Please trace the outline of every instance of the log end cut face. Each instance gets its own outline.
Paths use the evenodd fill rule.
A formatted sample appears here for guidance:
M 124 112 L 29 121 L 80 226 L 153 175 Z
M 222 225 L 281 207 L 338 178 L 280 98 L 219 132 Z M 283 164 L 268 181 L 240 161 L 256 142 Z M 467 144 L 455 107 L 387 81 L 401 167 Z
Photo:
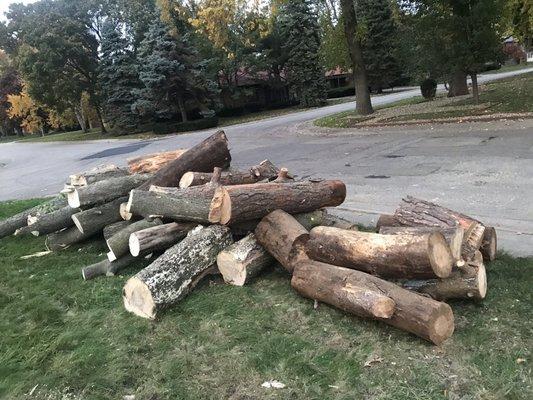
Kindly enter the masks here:
M 432 314 L 428 329 L 429 340 L 435 344 L 439 345 L 452 336 L 455 327 L 454 323 L 454 319 L 453 312 L 451 308 L 448 304 L 444 303 L 440 303 L 440 305 Z
M 137 257 L 140 255 L 140 244 L 139 239 L 135 234 L 131 234 L 129 238 L 129 246 L 130 252 L 132 256 Z
M 480 265 L 477 271 L 477 277 L 476 277 L 478 284 L 478 289 L 477 293 L 472 293 L 470 297 L 474 298 L 481 300 L 485 298 L 486 297 L 487 289 L 488 286 L 487 283 L 486 269 L 485 269 L 484 265 Z M 470 296 L 470 292 L 469 295 Z
M 123 298 L 125 309 L 143 318 L 154 319 L 156 315 L 156 305 L 151 293 L 147 285 L 139 279 L 135 277 L 131 277 L 126 283 L 123 289 Z
M 223 277 L 225 282 L 232 285 L 238 286 L 242 286 L 246 283 L 247 275 L 246 267 L 244 263 L 236 261 L 232 255 L 223 251 L 217 255 L 217 265 L 219 270 Z
M 449 277 L 452 271 L 452 268 L 454 261 L 451 251 L 443 235 L 437 232 L 433 232 L 428 236 L 429 258 L 432 268 L 436 276 L 440 278 L 444 278 Z
M 81 204 L 78 191 L 77 190 L 73 190 L 68 193 L 67 196 L 68 205 L 72 208 L 78 208 L 82 205 Z

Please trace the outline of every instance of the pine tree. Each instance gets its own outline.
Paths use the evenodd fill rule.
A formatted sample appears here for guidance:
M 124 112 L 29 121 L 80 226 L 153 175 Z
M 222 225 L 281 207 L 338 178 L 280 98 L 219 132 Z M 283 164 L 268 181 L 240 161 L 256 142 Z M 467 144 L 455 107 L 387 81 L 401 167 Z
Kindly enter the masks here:
M 322 105 L 326 98 L 326 90 L 324 70 L 320 62 L 320 29 L 316 13 L 312 9 L 310 0 L 292 0 L 282 5 L 279 14 L 280 29 L 285 42 L 284 49 L 288 57 L 286 65 L 287 77 L 290 89 L 296 94 L 301 106 L 308 107 Z
M 112 131 L 126 134 L 136 129 L 138 123 L 138 119 L 136 115 L 132 110 L 132 105 L 135 101 L 134 90 L 139 87 L 138 73 L 135 57 L 129 49 L 129 43 L 121 34 L 118 27 L 110 21 L 107 21 L 102 28 L 101 59 L 99 75 L 99 79 L 102 90 L 104 115 L 107 123 Z

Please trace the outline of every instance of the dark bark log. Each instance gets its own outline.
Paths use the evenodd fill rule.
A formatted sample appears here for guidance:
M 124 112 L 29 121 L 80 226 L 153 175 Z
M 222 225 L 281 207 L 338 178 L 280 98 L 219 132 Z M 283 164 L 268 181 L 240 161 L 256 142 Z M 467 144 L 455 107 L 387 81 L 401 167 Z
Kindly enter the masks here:
M 74 214 L 72 219 L 79 231 L 88 235 L 94 234 L 100 232 L 108 225 L 121 220 L 120 211 L 120 205 L 126 198 L 122 197 L 100 206 Z
M 126 254 L 120 258 L 111 262 L 107 259 L 103 260 L 102 261 L 86 267 L 82 269 L 82 276 L 84 280 L 90 280 L 95 278 L 99 276 L 115 276 L 117 273 L 126 268 L 138 260 L 134 257 L 128 254 Z
M 130 225 L 130 224 L 134 222 L 132 221 L 121 220 L 108 225 L 103 228 L 103 236 L 106 241 L 116 233 Z
M 35 236 L 40 236 L 59 231 L 65 228 L 73 226 L 72 215 L 82 211 L 78 208 L 72 208 L 68 205 L 55 211 L 37 216 L 28 216 L 28 225 L 19 229 L 15 233 L 15 235 L 31 234 Z
M 273 182 L 276 183 L 289 183 L 294 182 L 294 179 L 291 177 L 287 168 L 281 168 L 279 171 L 278 176 L 275 178 Z
M 86 186 L 104 180 L 121 177 L 129 175 L 128 171 L 120 168 L 112 164 L 108 164 L 104 165 L 101 165 L 84 172 L 76 174 L 70 175 L 68 184 L 74 186 Z
M 130 173 L 153 173 L 157 171 L 170 162 L 175 160 L 181 156 L 187 149 L 178 149 L 171 151 L 163 152 L 145 155 L 128 159 L 127 162 Z
M 452 310 L 449 305 L 420 295 L 402 288 L 393 283 L 385 281 L 377 277 L 358 271 L 334 266 L 309 260 L 300 262 L 296 265 L 291 283 L 296 290 L 305 296 L 324 302 L 331 301 L 335 307 L 348 305 L 340 299 L 335 299 L 334 295 L 339 293 L 344 288 L 366 288 L 373 293 L 378 293 L 393 300 L 395 304 L 394 311 L 390 318 L 374 318 L 416 335 L 437 345 L 441 344 L 453 334 L 454 328 L 454 318 Z M 327 290 L 323 290 L 323 284 L 329 284 L 337 288 L 333 294 Z M 363 292 L 357 289 L 354 294 L 360 298 Z M 351 312 L 356 311 L 355 307 L 347 310 Z
M 112 262 L 129 253 L 129 240 L 132 233 L 159 225 L 163 225 L 161 219 L 155 219 L 153 220 L 140 220 L 129 225 L 116 233 L 106 241 L 109 251 L 107 255 L 110 262 Z
M 194 223 L 169 223 L 145 229 L 132 233 L 129 238 L 129 245 L 130 253 L 135 257 L 153 252 L 164 250 L 174 245 L 186 236 L 188 232 L 198 225 Z
M 487 261 L 491 261 L 495 260 L 497 252 L 497 236 L 496 231 L 494 227 L 485 227 L 485 229 L 480 250 L 484 260 Z
M 449 248 L 442 234 L 435 232 L 426 234 L 384 235 L 373 233 L 342 230 L 337 228 L 325 227 L 316 227 L 311 230 L 309 240 L 307 244 L 307 253 L 310 258 L 323 262 L 348 268 L 352 268 L 383 277 L 392 278 L 421 278 L 448 277 L 452 271 L 453 258 Z
M 55 233 L 50 234 L 46 237 L 45 244 L 48 250 L 53 251 L 59 251 L 67 248 L 74 244 L 81 242 L 93 236 L 95 234 L 93 233 L 88 234 L 80 232 L 76 227 L 71 227 L 62 231 Z

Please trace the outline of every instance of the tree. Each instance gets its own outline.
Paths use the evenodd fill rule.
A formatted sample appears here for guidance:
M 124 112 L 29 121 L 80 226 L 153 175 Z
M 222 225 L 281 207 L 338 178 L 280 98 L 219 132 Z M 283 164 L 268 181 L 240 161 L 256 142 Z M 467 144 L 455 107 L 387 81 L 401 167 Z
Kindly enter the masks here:
M 0 51 L 0 128 L 1 136 L 6 136 L 13 133 L 15 131 L 19 132 L 20 121 L 9 116 L 8 111 L 11 106 L 8 96 L 20 94 L 22 88 L 22 84 L 18 73 L 9 57 L 4 52 Z
M 301 106 L 306 107 L 318 106 L 324 104 L 326 97 L 326 88 L 323 68 L 320 62 L 319 52 L 320 46 L 320 32 L 316 13 L 312 10 L 310 0 L 293 0 L 281 6 L 279 18 L 280 28 L 284 42 L 284 48 L 288 55 L 286 64 L 287 78 L 290 89 L 295 92 L 300 102 Z
M 44 109 L 33 100 L 29 94 L 25 86 L 24 86 L 20 94 L 16 95 L 8 95 L 8 99 L 10 106 L 7 112 L 10 118 L 18 118 L 21 122 L 22 127 L 26 132 L 31 133 L 40 132 L 41 135 L 44 136 L 47 119 L 47 114 Z

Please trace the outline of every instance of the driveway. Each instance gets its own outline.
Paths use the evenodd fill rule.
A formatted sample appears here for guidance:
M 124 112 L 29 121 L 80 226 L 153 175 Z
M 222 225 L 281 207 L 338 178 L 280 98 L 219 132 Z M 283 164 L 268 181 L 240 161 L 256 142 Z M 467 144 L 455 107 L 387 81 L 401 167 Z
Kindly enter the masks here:
M 498 228 L 501 247 L 515 255 L 533 256 L 533 120 L 406 127 L 342 131 L 318 130 L 312 127 L 310 121 L 329 114 L 354 109 L 354 103 L 346 103 L 224 128 L 230 142 L 234 166 L 246 167 L 267 158 L 301 176 L 317 176 L 342 179 L 347 183 L 348 197 L 338 212 L 351 215 L 353 219 L 366 224 L 374 223 L 379 212 L 392 212 L 402 196 L 409 194 L 432 200 L 464 212 Z M 85 170 L 102 163 L 124 164 L 126 158 L 141 154 L 192 146 L 213 131 L 204 131 L 152 140 L 118 140 L 86 142 L 26 143 L 8 143 L 0 145 L 0 200 L 36 197 L 53 194 L 59 190 L 69 174 Z M 418 89 L 377 97 L 373 101 L 376 106 L 419 95 Z M 480 76 L 481 82 L 526 72 L 532 69 Z

